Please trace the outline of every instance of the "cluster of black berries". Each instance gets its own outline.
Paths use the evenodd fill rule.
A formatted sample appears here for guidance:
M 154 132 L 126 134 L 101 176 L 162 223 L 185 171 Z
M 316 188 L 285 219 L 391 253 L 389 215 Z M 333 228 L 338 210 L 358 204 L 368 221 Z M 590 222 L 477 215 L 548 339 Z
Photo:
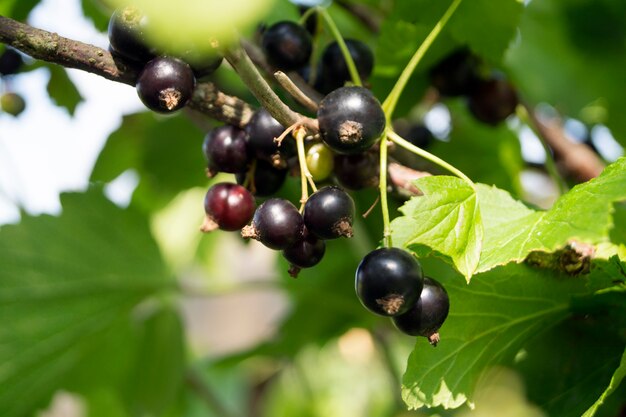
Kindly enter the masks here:
M 394 324 L 400 331 L 412 336 L 425 336 L 433 346 L 439 342 L 438 330 L 447 317 L 449 309 L 449 298 L 444 288 L 438 281 L 424 276 L 419 262 L 408 252 L 398 248 L 382 248 L 371 252 L 363 258 L 356 271 L 355 284 L 357 295 L 362 304 L 369 310 L 380 315 L 391 317 Z
M 132 5 L 115 11 L 109 22 L 108 33 L 111 52 L 137 65 L 141 70 L 136 83 L 137 93 L 144 104 L 150 109 L 156 112 L 165 113 L 173 112 L 183 107 L 191 97 L 195 86 L 196 80 L 208 76 L 218 68 L 222 61 L 222 57 L 218 53 L 210 54 L 200 58 L 193 56 L 191 51 L 183 56 L 177 56 L 165 54 L 151 47 L 146 38 L 146 30 L 149 24 L 147 17 L 138 9 Z
M 481 60 L 467 49 L 463 48 L 453 52 L 438 63 L 430 71 L 431 82 L 442 95 L 450 97 L 466 96 L 469 110 L 477 120 L 493 126 L 497 125 L 514 113 L 518 103 L 518 97 L 515 88 L 501 75 L 491 75 L 487 77 L 483 77 L 480 70 L 482 65 Z
M 18 52 L 11 48 L 7 47 L 0 57 L 0 76 L 2 79 L 3 89 L 6 90 L 0 97 L 0 107 L 2 111 L 15 117 L 22 113 L 25 109 L 26 104 L 24 99 L 18 94 L 9 90 L 8 86 L 9 84 L 8 80 L 10 77 L 18 72 L 23 64 L 22 56 Z

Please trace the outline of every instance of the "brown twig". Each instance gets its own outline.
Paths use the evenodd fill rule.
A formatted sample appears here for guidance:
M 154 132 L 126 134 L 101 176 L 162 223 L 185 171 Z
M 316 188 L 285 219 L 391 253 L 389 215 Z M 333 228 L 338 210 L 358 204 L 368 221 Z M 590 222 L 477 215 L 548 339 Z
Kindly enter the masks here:
M 412 183 L 417 179 L 432 175 L 431 173 L 423 171 L 417 171 L 395 162 L 389 162 L 387 169 L 389 177 L 392 183 L 398 191 L 409 196 L 422 195 L 422 192 Z
M 63 37 L 58 34 L 35 28 L 28 25 L 0 15 L 0 42 L 10 45 L 36 59 L 61 65 L 67 68 L 74 68 L 95 74 L 110 80 L 134 86 L 140 70 L 130 62 L 114 56 L 109 52 L 99 47 Z M 244 101 L 238 98 L 224 94 L 211 82 L 199 83 L 188 106 L 211 117 L 224 122 L 241 126 L 246 124 L 252 113 L 252 108 Z
M 604 168 L 604 164 L 600 159 L 593 151 L 583 144 L 574 142 L 567 137 L 560 122 L 556 119 L 544 120 L 540 118 L 528 104 L 523 104 L 527 111 L 531 122 L 542 137 L 553 151 L 556 162 L 569 174 L 577 180 L 582 182 L 587 181 L 598 176 Z
M 318 104 L 309 97 L 302 92 L 295 84 L 288 75 L 281 71 L 274 72 L 274 76 L 279 83 L 283 88 L 286 91 L 297 101 L 309 110 L 317 114 Z

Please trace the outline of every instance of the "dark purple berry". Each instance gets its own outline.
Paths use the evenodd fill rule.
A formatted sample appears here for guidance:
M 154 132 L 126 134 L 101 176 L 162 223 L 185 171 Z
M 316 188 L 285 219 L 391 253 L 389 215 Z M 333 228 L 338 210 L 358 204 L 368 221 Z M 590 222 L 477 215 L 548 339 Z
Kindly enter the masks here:
M 23 63 L 23 59 L 20 53 L 12 48 L 6 48 L 2 55 L 0 57 L 0 75 L 12 75 L 18 72 Z
M 468 108 L 475 118 L 484 123 L 495 126 L 502 122 L 509 116 L 514 113 L 518 103 L 518 97 L 515 89 L 507 80 L 499 78 L 491 78 L 491 79 L 480 82 L 476 88 L 468 98 Z
M 154 58 L 154 54 L 146 40 L 145 31 L 148 24 L 148 19 L 139 9 L 133 6 L 128 6 L 116 10 L 110 18 L 108 29 L 108 34 L 110 46 L 113 52 L 120 56 L 129 60 L 145 63 Z
M 255 206 L 254 199 L 250 192 L 240 185 L 229 183 L 219 183 L 212 186 L 208 191 L 206 195 L 204 204 L 207 217 L 202 229 L 205 233 L 216 228 L 227 231 L 233 231 L 238 230 L 245 226 L 250 220 L 254 214 Z
M 246 135 L 245 131 L 234 126 L 228 125 L 224 125 L 211 130 L 205 137 L 203 144 L 203 150 L 208 162 L 209 170 L 213 173 L 221 172 L 236 173 L 245 170 L 249 162 Z
M 439 340 L 439 336 L 437 332 L 446 319 L 449 311 L 449 297 L 444 287 L 437 281 L 428 277 L 424 277 L 424 285 L 420 297 L 415 303 L 407 312 L 392 319 L 395 326 L 402 332 L 412 336 L 423 336 L 428 338 L 432 345 L 436 345 Z
M 322 239 L 335 239 L 343 236 L 348 237 L 352 237 L 352 226 L 355 210 L 355 205 L 353 200 L 350 195 L 340 188 L 335 186 L 328 186 L 319 190 L 310 196 L 305 204 L 303 216 L 305 225 L 310 233 Z
M 150 109 L 156 112 L 167 113 L 175 111 L 183 107 L 191 97 L 195 84 L 195 79 L 192 71 L 188 64 L 176 58 L 162 56 L 155 58 L 146 64 L 137 81 L 136 88 L 139 96 L 143 103 Z
M 374 152 L 365 152 L 360 154 L 348 155 L 336 155 L 334 159 L 334 174 L 337 180 L 342 186 L 351 190 L 359 190 L 365 188 L 377 187 L 379 183 L 379 155 Z
M 479 80 L 478 69 L 481 61 L 466 48 L 462 48 L 455 51 L 438 62 L 430 71 L 430 78 L 432 84 L 442 95 L 452 97 L 466 95 L 472 92 Z
M 271 249 L 282 250 L 292 245 L 303 237 L 304 222 L 302 217 L 297 208 L 290 202 L 286 200 L 278 198 L 270 198 L 258 207 L 254 214 L 251 226 L 248 226 L 242 230 L 242 236 L 254 238 L 258 240 L 263 244 Z
M 327 46 L 323 53 L 321 60 L 322 66 L 322 77 L 324 81 L 320 91 L 327 93 L 343 86 L 346 82 L 351 80 L 350 72 L 338 43 L 335 41 Z M 371 75 L 374 64 L 374 56 L 369 46 L 360 41 L 352 39 L 345 39 L 346 45 L 362 81 L 364 81 Z
M 396 316 L 407 312 L 418 299 L 422 290 L 424 280 L 420 263 L 408 252 L 398 248 L 381 248 L 371 252 L 363 258 L 356 271 L 355 285 L 358 298 L 365 307 L 374 313 L 386 316 Z
M 315 35 L 317 29 L 318 21 L 318 17 L 317 13 L 311 13 L 304 22 L 304 26 L 311 36 Z M 311 8 L 307 6 L 300 5 L 298 8 L 301 15 L 304 15 Z
M 295 155 L 295 148 L 294 141 L 291 135 L 287 135 L 279 146 L 274 139 L 279 137 L 283 133 L 285 129 L 277 120 L 273 118 L 267 110 L 262 108 L 256 111 L 246 126 L 246 130 L 250 149 L 258 158 L 264 159 L 273 163 L 277 166 L 285 166 L 288 158 Z
M 271 26 L 264 32 L 262 40 L 262 46 L 268 59 L 273 65 L 282 70 L 287 71 L 295 70 L 302 67 L 308 63 L 312 50 L 312 43 L 311 36 L 305 28 L 294 22 L 288 21 L 281 21 Z
M 289 169 L 276 167 L 271 163 L 261 159 L 257 159 L 254 165 L 254 171 L 252 172 L 253 180 L 251 184 L 247 184 L 247 188 L 251 190 L 252 194 L 258 197 L 266 197 L 275 194 L 281 187 L 284 183 Z M 236 174 L 236 179 L 238 184 L 244 184 L 249 173 L 247 172 L 240 172 Z
M 342 87 L 330 93 L 321 101 L 317 115 L 322 139 L 327 146 L 336 152 L 346 154 L 360 153 L 370 148 L 384 132 L 386 122 L 385 115 L 380 104 L 370 91 L 362 87 Z
M 310 234 L 308 236 L 294 243 L 294 244 L 283 250 L 283 257 L 293 266 L 297 267 L 298 269 L 305 268 L 309 268 L 319 263 L 323 257 L 325 250 L 325 242 Z M 297 269 L 293 271 L 297 273 Z

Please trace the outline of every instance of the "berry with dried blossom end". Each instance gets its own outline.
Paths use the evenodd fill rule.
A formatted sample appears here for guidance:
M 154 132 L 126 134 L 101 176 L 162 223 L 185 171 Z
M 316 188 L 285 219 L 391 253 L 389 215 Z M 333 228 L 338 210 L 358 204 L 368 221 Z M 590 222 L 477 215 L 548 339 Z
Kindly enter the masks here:
M 150 109 L 156 112 L 165 113 L 173 112 L 183 107 L 191 97 L 195 86 L 195 79 L 192 71 L 188 64 L 176 58 L 161 56 L 153 59 L 145 65 L 137 80 L 136 89 L 141 101 Z

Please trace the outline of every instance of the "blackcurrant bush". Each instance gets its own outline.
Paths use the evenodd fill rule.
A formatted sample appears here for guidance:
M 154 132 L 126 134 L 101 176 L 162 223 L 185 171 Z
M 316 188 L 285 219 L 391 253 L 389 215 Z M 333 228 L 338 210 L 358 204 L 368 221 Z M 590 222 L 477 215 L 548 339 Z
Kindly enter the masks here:
M 371 252 L 363 258 L 356 271 L 355 284 L 357 296 L 363 305 L 372 312 L 386 316 L 396 316 L 407 312 L 418 299 L 422 290 L 424 280 L 421 265 L 409 252 L 398 248 L 381 248 Z
M 145 32 L 148 22 L 147 17 L 137 8 L 133 6 L 128 6 L 116 10 L 110 18 L 108 29 L 108 34 L 110 46 L 113 52 L 122 57 L 130 60 L 144 63 L 154 58 L 154 54 L 146 39 Z
M 334 174 L 337 180 L 342 186 L 351 190 L 359 190 L 365 188 L 377 187 L 379 183 L 379 155 L 372 151 L 351 155 L 336 155 L 334 159 Z
M 185 105 L 192 95 L 195 84 L 195 79 L 192 71 L 188 64 L 176 58 L 163 56 L 155 58 L 146 64 L 139 76 L 136 87 L 139 96 L 143 103 L 150 109 L 156 112 L 167 113 L 172 112 L 181 108 Z
M 256 111 L 246 126 L 246 131 L 248 135 L 249 146 L 252 152 L 259 158 L 274 162 L 277 166 L 285 165 L 285 161 L 290 157 L 296 155 L 294 141 L 291 135 L 286 136 L 280 145 L 274 140 L 282 134 L 285 129 L 267 110 L 262 108 Z
M 227 231 L 233 231 L 238 230 L 245 226 L 253 216 L 255 209 L 255 204 L 254 199 L 250 192 L 240 185 L 229 183 L 219 183 L 212 186 L 206 194 L 204 204 L 207 217 L 202 229 L 205 233 L 216 228 Z
M 262 46 L 269 61 L 275 66 L 282 70 L 287 71 L 295 70 L 307 64 L 311 55 L 312 49 L 312 43 L 311 36 L 305 28 L 294 22 L 288 21 L 281 21 L 271 26 L 264 32 L 262 40 Z
M 423 336 L 428 338 L 432 345 L 436 345 L 439 340 L 438 330 L 444 322 L 447 317 L 449 310 L 449 298 L 447 293 L 443 286 L 437 281 L 428 277 L 424 277 L 424 285 L 420 297 L 415 303 L 406 313 L 392 318 L 394 325 L 401 331 L 412 336 Z
M 478 69 L 481 61 L 466 48 L 460 48 L 444 58 L 431 68 L 429 75 L 433 86 L 443 95 L 451 97 L 465 95 L 471 93 L 479 80 Z
M 222 172 L 235 173 L 245 170 L 249 162 L 248 149 L 245 130 L 229 125 L 224 125 L 211 130 L 205 137 L 203 144 L 203 150 L 208 162 L 209 170 L 212 173 Z
M 251 225 L 245 227 L 242 231 L 242 236 L 246 238 L 254 238 L 258 240 L 263 244 L 271 249 L 282 250 L 292 245 L 303 237 L 304 222 L 302 216 L 294 205 L 290 202 L 286 200 L 278 198 L 270 198 L 258 207 L 254 214 Z
M 338 88 L 343 86 L 345 82 L 351 80 L 350 73 L 342 52 L 336 41 L 327 46 L 323 53 L 321 58 L 322 68 L 322 77 L 324 81 L 321 92 L 327 93 Z M 352 58 L 361 79 L 364 81 L 371 75 L 374 64 L 374 56 L 369 46 L 360 41 L 352 39 L 345 39 L 345 43 Z
M 385 115 L 379 102 L 370 91 L 362 87 L 342 87 L 328 94 L 320 103 L 317 115 L 320 130 L 324 143 L 335 152 L 347 154 L 361 153 L 371 147 L 384 132 L 386 120 Z
M 307 167 L 315 182 L 322 181 L 329 177 L 333 171 L 334 163 L 334 156 L 332 151 L 322 143 L 314 143 L 306 152 L 306 161 Z
M 310 196 L 305 204 L 303 216 L 306 227 L 310 233 L 322 239 L 335 239 L 343 236 L 348 237 L 352 237 L 352 226 L 355 210 L 355 205 L 353 200 L 350 195 L 340 188 L 335 186 L 328 186 L 319 190 Z
M 308 233 L 307 236 L 299 240 L 287 248 L 282 251 L 283 256 L 292 266 L 289 273 L 293 276 L 297 276 L 299 269 L 312 267 L 320 262 L 324 255 L 326 246 L 324 240 L 318 238 Z
M 0 75 L 12 75 L 18 72 L 23 63 L 23 59 L 19 52 L 11 48 L 6 48 L 2 55 L 0 57 Z
M 5 112 L 11 115 L 16 117 L 20 114 L 25 110 L 26 105 L 25 100 L 18 94 L 9 92 L 4 94 L 0 98 L 0 108 Z
M 507 80 L 500 78 L 491 78 L 491 79 L 480 82 L 476 88 L 468 98 L 468 108 L 475 118 L 484 123 L 495 126 L 502 122 L 509 116 L 514 113 L 518 103 L 518 98 L 516 90 Z
M 252 183 L 247 185 L 247 186 L 255 196 L 262 197 L 270 196 L 276 193 L 281 187 L 285 181 L 288 172 L 288 168 L 282 168 L 276 167 L 271 163 L 262 159 L 257 159 L 254 165 L 254 169 L 252 173 L 253 179 Z M 249 173 L 247 172 L 240 172 L 236 174 L 236 179 L 238 184 L 244 184 Z

